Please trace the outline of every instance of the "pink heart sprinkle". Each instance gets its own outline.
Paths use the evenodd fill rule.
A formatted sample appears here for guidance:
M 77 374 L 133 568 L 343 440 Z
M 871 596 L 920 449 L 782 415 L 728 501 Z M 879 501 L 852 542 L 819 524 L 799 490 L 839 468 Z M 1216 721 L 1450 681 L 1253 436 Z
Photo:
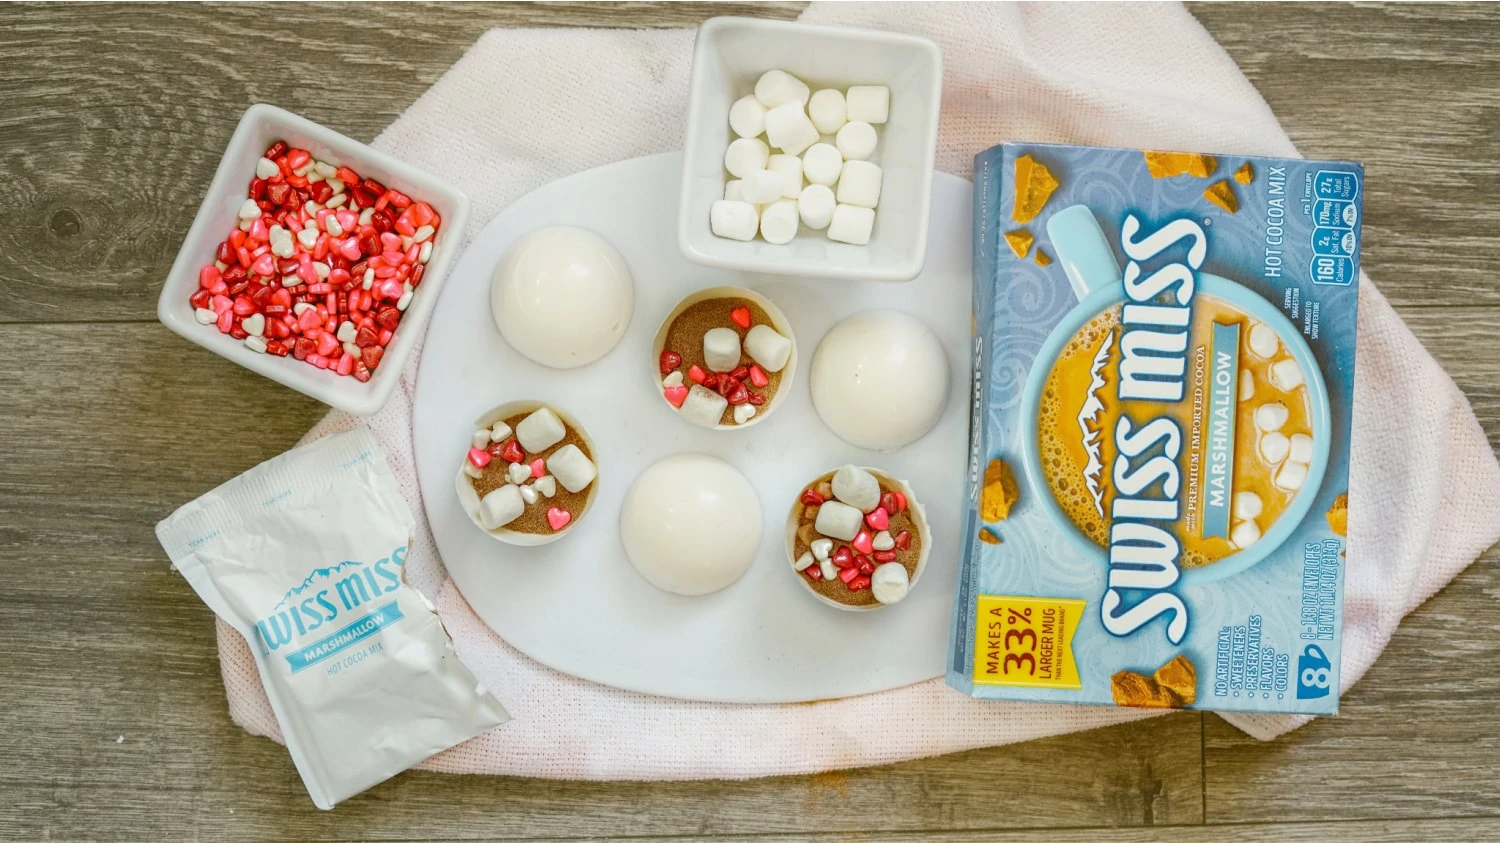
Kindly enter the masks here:
M 571 513 L 566 510 L 556 507 L 552 507 L 547 510 L 546 516 L 549 524 L 554 531 L 560 530 L 570 522 L 572 517 Z
M 889 525 L 889 519 L 888 514 L 885 509 L 881 507 L 877 508 L 865 516 L 866 523 L 873 529 L 878 531 L 887 529 Z
M 471 447 L 468 453 L 468 457 L 471 463 L 477 468 L 482 469 L 488 465 L 493 456 L 487 451 L 482 449 Z
M 851 546 L 860 553 L 868 554 L 873 551 L 873 543 L 871 534 L 866 530 L 860 530 L 851 543 Z
M 541 478 L 545 473 L 545 463 L 544 459 L 539 457 L 530 463 L 531 476 L 534 478 Z
M 685 386 L 664 387 L 664 395 L 667 401 L 675 408 L 680 408 L 684 402 L 689 393 L 689 389 Z

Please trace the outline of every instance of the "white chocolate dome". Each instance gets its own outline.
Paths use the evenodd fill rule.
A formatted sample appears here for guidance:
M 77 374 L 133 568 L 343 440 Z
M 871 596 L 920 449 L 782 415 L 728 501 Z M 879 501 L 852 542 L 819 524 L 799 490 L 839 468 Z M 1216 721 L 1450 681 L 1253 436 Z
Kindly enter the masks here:
M 760 507 L 751 484 L 737 469 L 718 459 L 700 454 L 679 454 L 660 460 L 643 471 L 625 497 L 620 518 L 621 538 L 632 565 L 652 584 L 668 592 L 690 596 L 706 594 L 726 587 L 742 576 L 757 554 L 763 527 Z
M 633 315 L 633 283 L 629 268 L 617 250 L 599 235 L 577 227 L 550 226 L 527 233 L 512 244 L 496 267 L 491 286 L 491 304 L 494 321 L 505 340 L 523 355 L 545 366 L 564 369 L 587 365 L 606 355 L 622 337 Z
M 948 396 L 950 367 L 940 340 L 925 324 L 905 314 L 890 310 L 875 310 L 855 314 L 834 325 L 823 338 L 813 356 L 810 375 L 812 400 L 820 417 L 836 435 L 852 445 L 878 451 L 893 451 L 921 438 L 940 420 Z

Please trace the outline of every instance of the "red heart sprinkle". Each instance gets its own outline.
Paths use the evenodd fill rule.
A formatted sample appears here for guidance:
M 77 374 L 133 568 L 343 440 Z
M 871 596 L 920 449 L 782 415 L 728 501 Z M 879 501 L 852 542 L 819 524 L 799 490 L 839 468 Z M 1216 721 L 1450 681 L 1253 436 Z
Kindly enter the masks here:
M 894 493 L 888 492 L 881 496 L 880 501 L 880 506 L 890 515 L 898 514 L 902 509 L 898 504 L 898 499 Z
M 859 569 L 852 567 L 843 569 L 839 572 L 838 576 L 840 580 L 847 584 L 860 575 Z
M 760 406 L 764 404 L 767 398 L 763 395 L 758 393 L 751 393 L 748 400 L 751 405 Z
M 876 551 L 872 554 L 875 561 L 881 563 L 895 562 L 897 555 L 896 551 L 888 550 L 886 551 Z
M 871 581 L 869 577 L 863 576 L 859 576 L 848 582 L 847 586 L 850 591 L 858 591 L 866 589 L 870 587 Z
M 820 506 L 826 500 L 812 488 L 807 488 L 802 494 L 800 498 L 801 503 L 807 506 Z
M 811 580 L 816 581 L 822 580 L 822 573 L 820 567 L 817 565 L 813 565 L 804 570 L 804 572 Z
M 677 369 L 681 365 L 682 356 L 675 351 L 665 350 L 661 353 L 659 365 L 662 374 L 668 374 Z
M 362 350 L 362 360 L 369 369 L 376 369 L 385 350 L 380 346 L 371 346 Z
M 730 391 L 726 396 L 730 405 L 738 405 L 746 403 L 749 398 L 749 394 L 748 390 L 742 383 L 735 381 L 730 381 L 733 385 Z
M 851 545 L 856 551 L 867 554 L 872 552 L 873 548 L 871 534 L 866 530 L 861 529 L 852 541 Z
M 679 385 L 664 388 L 663 392 L 666 399 L 674 408 L 680 408 L 684 402 L 689 393 L 689 388 L 685 386 Z
M 747 366 L 741 365 L 736 368 L 729 373 L 729 377 L 742 382 L 749 374 L 749 370 Z
M 897 503 L 897 508 L 894 510 L 887 510 L 894 513 L 902 511 L 906 509 L 908 503 L 904 493 L 898 491 L 894 493 Z
M 717 374 L 712 373 L 705 375 L 701 383 L 704 387 L 710 389 L 717 389 L 720 382 L 720 376 Z
M 520 463 L 524 461 L 524 452 L 518 441 L 513 438 L 505 443 L 501 450 L 501 457 L 508 462 L 515 463 Z
M 552 507 L 547 510 L 546 517 L 551 528 L 555 531 L 561 530 L 564 527 L 571 521 L 572 517 L 571 513 L 566 510 L 556 507 Z
M 908 549 L 911 544 L 911 536 L 908 531 L 902 530 L 894 537 L 894 540 L 896 549 L 903 550 Z
M 482 469 L 488 465 L 492 457 L 490 453 L 482 449 L 471 447 L 468 453 L 468 460 L 477 468 Z
M 889 525 L 889 519 L 887 511 L 884 507 L 878 507 L 866 515 L 865 520 L 869 527 L 878 531 L 885 530 Z
M 769 378 L 767 374 L 758 366 L 751 366 L 748 373 L 752 384 L 757 387 L 766 387 L 769 383 Z
M 849 568 L 853 563 L 853 554 L 849 547 L 840 545 L 834 552 L 831 557 L 831 561 L 836 567 L 843 568 Z
M 875 565 L 871 557 L 861 554 L 856 556 L 856 568 L 860 574 L 865 575 L 873 574 Z
M 696 364 L 692 364 L 689 368 L 687 375 L 694 383 L 703 384 L 707 376 L 703 369 Z
M 545 475 L 545 462 L 543 458 L 539 457 L 529 464 L 532 478 L 539 478 Z
M 743 329 L 749 329 L 751 322 L 751 313 L 749 307 L 740 307 L 731 311 L 730 316 L 734 323 Z

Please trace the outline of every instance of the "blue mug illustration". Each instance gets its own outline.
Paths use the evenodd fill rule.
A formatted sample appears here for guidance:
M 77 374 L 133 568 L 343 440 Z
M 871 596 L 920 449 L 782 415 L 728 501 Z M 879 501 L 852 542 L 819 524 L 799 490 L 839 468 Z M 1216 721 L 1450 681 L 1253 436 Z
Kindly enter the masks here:
M 1099 314 L 1126 301 L 1121 272 L 1113 251 L 1090 207 L 1075 204 L 1052 215 L 1045 226 L 1058 261 L 1079 301 L 1047 336 L 1029 373 L 1022 396 L 1021 425 L 1023 469 L 1035 497 L 1056 526 L 1084 552 L 1106 563 L 1107 550 L 1084 533 L 1059 503 L 1043 465 L 1039 412 L 1045 386 L 1064 347 Z M 1181 581 L 1191 586 L 1217 581 L 1249 569 L 1275 551 L 1300 525 L 1315 501 L 1330 459 L 1331 413 L 1327 390 L 1318 362 L 1298 329 L 1276 306 L 1251 289 L 1221 276 L 1201 271 L 1197 275 L 1197 293 L 1221 300 L 1273 329 L 1304 375 L 1313 451 L 1303 483 L 1276 520 L 1257 541 L 1206 564 L 1181 570 Z
M 1297 675 L 1297 687 L 1296 698 L 1301 699 L 1312 699 L 1325 697 L 1329 694 L 1333 676 L 1331 661 L 1318 645 L 1308 644 L 1298 658 Z

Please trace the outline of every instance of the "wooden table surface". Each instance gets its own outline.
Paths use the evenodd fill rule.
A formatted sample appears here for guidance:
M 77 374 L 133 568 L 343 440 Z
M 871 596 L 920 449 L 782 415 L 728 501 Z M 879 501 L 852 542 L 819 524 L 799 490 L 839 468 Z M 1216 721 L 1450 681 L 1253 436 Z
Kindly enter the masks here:
M 283 747 L 241 732 L 226 715 L 209 611 L 168 567 L 152 526 L 178 505 L 290 446 L 326 409 L 180 340 L 154 322 L 154 300 L 241 110 L 254 101 L 274 102 L 367 140 L 397 116 L 488 27 L 520 25 L 687 26 L 716 13 L 794 16 L 798 6 L 605 5 L 489 6 L 67 6 L 0 7 L 0 406 L 0 836 L 20 839 L 345 838 L 695 838 L 947 840 L 1088 838 L 1095 827 L 1120 840 L 1500 838 L 1500 578 L 1494 549 L 1405 622 L 1383 657 L 1344 701 L 1341 714 L 1269 743 L 1254 742 L 1212 714 L 1182 713 L 1127 726 L 874 769 L 736 783 L 583 783 L 406 773 L 326 814 L 313 809 Z M 1500 439 L 1500 281 L 1500 7 L 1259 5 L 1192 7 L 1260 89 L 1305 154 L 1366 162 L 1365 266 L 1473 402 L 1492 444 Z M 353 71 L 371 80 L 329 89 L 322 80 Z

